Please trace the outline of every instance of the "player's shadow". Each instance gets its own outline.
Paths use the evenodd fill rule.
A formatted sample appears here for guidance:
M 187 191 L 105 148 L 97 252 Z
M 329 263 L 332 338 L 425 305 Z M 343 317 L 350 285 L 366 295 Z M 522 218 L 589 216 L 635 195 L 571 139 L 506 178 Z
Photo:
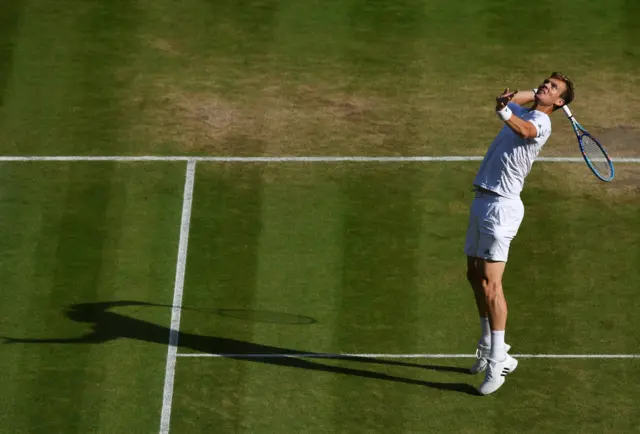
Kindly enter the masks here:
M 224 337 L 208 336 L 179 332 L 179 346 L 201 353 L 222 354 L 227 358 L 297 368 L 369 378 L 430 387 L 442 390 L 448 390 L 477 395 L 476 389 L 466 383 L 441 383 L 405 378 L 372 371 L 341 366 L 335 366 L 319 363 L 318 359 L 337 359 L 357 362 L 416 368 L 447 372 L 468 373 L 466 369 L 454 367 L 425 364 L 417 364 L 400 361 L 357 356 L 324 355 L 317 353 L 300 351 L 248 342 Z M 84 303 L 72 305 L 66 312 L 67 317 L 75 321 L 92 324 L 93 331 L 83 336 L 75 338 L 58 338 L 26 339 L 5 337 L 5 343 L 76 344 L 91 344 L 102 343 L 117 339 L 127 338 L 167 345 L 171 329 L 114 312 L 108 309 L 125 306 L 159 306 L 151 303 L 132 301 L 114 301 L 109 302 Z M 302 354 L 308 357 L 301 358 Z

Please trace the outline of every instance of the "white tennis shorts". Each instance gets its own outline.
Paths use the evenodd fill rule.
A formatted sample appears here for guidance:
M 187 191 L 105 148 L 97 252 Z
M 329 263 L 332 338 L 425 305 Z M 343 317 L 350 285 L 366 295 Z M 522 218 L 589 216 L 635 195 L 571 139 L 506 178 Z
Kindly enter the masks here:
M 510 199 L 496 195 L 482 192 L 477 192 L 471 206 L 469 222 L 466 238 L 465 249 L 465 255 L 502 262 L 507 261 L 510 244 L 517 233 L 524 216 L 524 207 L 521 199 Z

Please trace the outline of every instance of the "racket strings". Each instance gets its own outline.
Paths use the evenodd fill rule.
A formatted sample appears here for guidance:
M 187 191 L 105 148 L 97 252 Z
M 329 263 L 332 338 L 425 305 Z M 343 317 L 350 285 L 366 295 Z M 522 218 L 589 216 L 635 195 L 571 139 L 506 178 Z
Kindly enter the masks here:
M 611 167 L 606 154 L 594 139 L 587 135 L 584 135 L 580 138 L 585 155 L 589 160 L 594 169 L 601 175 L 606 178 L 611 177 Z

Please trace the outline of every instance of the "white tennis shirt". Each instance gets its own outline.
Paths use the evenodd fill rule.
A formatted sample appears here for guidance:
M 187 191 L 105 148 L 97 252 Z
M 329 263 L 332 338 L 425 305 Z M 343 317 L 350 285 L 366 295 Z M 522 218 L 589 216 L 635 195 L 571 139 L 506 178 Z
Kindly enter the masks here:
M 474 181 L 474 185 L 494 192 L 501 196 L 512 199 L 519 198 L 524 185 L 524 181 L 540 151 L 551 134 L 551 122 L 549 116 L 542 112 L 522 107 L 514 103 L 508 103 L 509 107 L 515 115 L 534 124 L 537 131 L 536 137 L 527 139 L 520 137 L 505 124 L 490 146 L 481 164 Z

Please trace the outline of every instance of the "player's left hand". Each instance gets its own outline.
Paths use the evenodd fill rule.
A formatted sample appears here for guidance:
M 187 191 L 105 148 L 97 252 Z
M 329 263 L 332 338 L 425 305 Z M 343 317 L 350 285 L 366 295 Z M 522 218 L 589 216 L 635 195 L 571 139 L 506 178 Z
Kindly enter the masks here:
M 496 111 L 503 109 L 511 100 L 518 92 L 518 90 L 512 91 L 511 92 L 509 88 L 506 88 L 502 94 L 496 98 Z

